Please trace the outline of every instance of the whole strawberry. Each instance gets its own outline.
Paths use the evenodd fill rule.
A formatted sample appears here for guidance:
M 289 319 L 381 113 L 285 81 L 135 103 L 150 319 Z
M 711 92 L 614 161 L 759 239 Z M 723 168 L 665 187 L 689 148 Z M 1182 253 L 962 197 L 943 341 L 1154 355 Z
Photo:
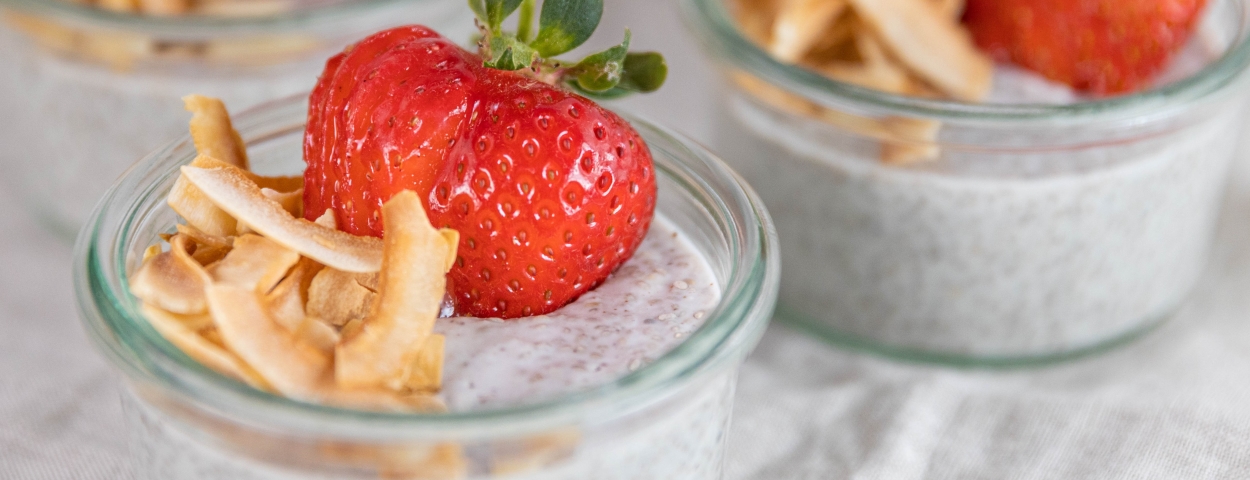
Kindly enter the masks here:
M 963 20 L 970 29 L 978 46 L 999 60 L 1011 61 L 1076 89 L 1102 95 L 1133 92 L 1149 85 L 1152 79 L 1167 66 L 1169 60 L 1188 40 L 1205 5 L 1206 0 L 968 0 Z
M 433 223 L 458 230 L 461 238 L 455 265 L 448 274 L 448 286 L 458 315 L 511 318 L 552 312 L 599 284 L 637 249 L 650 224 L 655 205 L 656 187 L 651 155 L 645 143 L 624 120 L 571 89 L 590 95 L 610 96 L 658 88 L 666 70 L 658 54 L 627 54 L 628 41 L 571 65 L 544 59 L 581 45 L 598 22 L 602 1 L 545 1 L 537 34 L 532 40 L 524 27 L 532 23 L 533 3 L 513 0 L 471 2 L 484 22 L 480 56 L 467 52 L 422 26 L 403 27 L 377 33 L 330 60 L 311 97 L 305 145 L 305 208 L 309 218 L 332 209 L 342 229 L 358 234 L 382 235 L 381 204 L 399 191 L 412 190 L 422 197 Z M 499 23 L 519 6 L 522 10 L 521 33 L 501 33 Z

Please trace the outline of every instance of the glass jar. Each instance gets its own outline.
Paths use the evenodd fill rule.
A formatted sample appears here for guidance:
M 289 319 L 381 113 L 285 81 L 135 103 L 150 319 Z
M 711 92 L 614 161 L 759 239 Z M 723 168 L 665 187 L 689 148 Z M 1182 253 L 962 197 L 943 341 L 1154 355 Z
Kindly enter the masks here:
M 467 41 L 473 30 L 471 15 L 464 0 L 342 0 L 330 2 L 292 2 L 290 11 L 235 17 L 197 15 L 172 17 L 117 13 L 64 0 L 0 0 L 0 109 L 7 117 L 0 121 L 0 163 L 13 174 L 5 176 L 27 206 L 46 226 L 72 237 L 102 194 L 127 167 L 184 130 L 189 117 L 179 98 L 192 93 L 221 98 L 232 111 L 312 89 L 326 59 L 345 46 L 385 27 L 421 22 L 459 41 Z
M 775 304 L 779 278 L 774 228 L 757 198 L 724 164 L 690 141 L 651 124 L 634 119 L 633 123 L 651 147 L 658 175 L 658 211 L 681 229 L 710 265 L 722 287 L 722 301 L 700 328 L 672 351 L 612 383 L 538 403 L 492 410 L 438 414 L 402 414 L 355 411 L 297 402 L 249 388 L 198 364 L 156 333 L 138 312 L 137 300 L 128 293 L 126 276 L 138 266 L 145 248 L 173 227 L 176 217 L 163 201 L 181 166 L 193 160 L 193 147 L 185 136 L 139 162 L 108 192 L 81 233 L 76 247 L 75 286 L 83 322 L 98 348 L 125 374 L 131 392 L 125 403 L 140 472 L 152 479 L 209 478 L 400 478 L 619 479 L 720 479 L 737 369 L 763 333 Z M 289 174 L 303 170 L 301 148 L 306 109 L 305 98 L 270 103 L 236 117 L 236 125 L 248 145 L 254 169 L 263 174 Z M 460 451 L 465 462 L 446 472 L 432 468 L 429 458 Z
M 1015 365 L 1058 360 L 1102 350 L 1147 331 L 1177 310 L 1204 267 L 1227 174 L 1240 135 L 1246 95 L 1248 4 L 1245 0 L 1215 1 L 1196 38 L 1212 58 L 1197 73 L 1137 94 L 1065 104 L 975 104 L 892 95 L 832 80 L 803 68 L 778 62 L 739 33 L 725 0 L 686 0 L 683 5 L 688 25 L 721 68 L 724 86 L 714 146 L 761 196 L 777 223 L 784 274 L 777 317 L 834 343 L 906 359 L 976 365 Z M 900 153 L 932 159 L 899 164 Z

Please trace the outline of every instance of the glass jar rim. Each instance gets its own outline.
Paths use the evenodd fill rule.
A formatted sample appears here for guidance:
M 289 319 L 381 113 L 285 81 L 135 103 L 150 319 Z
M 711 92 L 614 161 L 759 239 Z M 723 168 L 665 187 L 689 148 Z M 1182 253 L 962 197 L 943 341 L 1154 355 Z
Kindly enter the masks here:
M 1169 112 L 1222 91 L 1237 80 L 1250 64 L 1250 3 L 1246 0 L 1228 0 L 1237 10 L 1239 24 L 1234 39 L 1219 57 L 1196 73 L 1178 81 L 1131 94 L 1068 104 L 1045 104 L 973 103 L 954 100 L 932 99 L 887 93 L 834 80 L 800 66 L 782 63 L 744 37 L 725 5 L 726 0 L 683 0 L 683 15 L 688 26 L 718 62 L 760 78 L 822 106 L 840 110 L 856 109 L 890 115 L 931 118 L 946 121 L 986 121 L 1020 123 L 1058 120 L 1100 122 L 1159 116 L 1159 112 Z
M 46 16 L 81 27 L 136 32 L 162 37 L 185 38 L 198 38 L 239 34 L 273 34 L 293 31 L 333 27 L 345 17 L 364 17 L 390 8 L 417 3 L 432 4 L 449 0 L 350 0 L 277 13 L 253 16 L 228 17 L 220 16 L 168 16 L 140 15 L 109 10 L 62 0 L 0 0 L 0 6 L 31 14 Z
M 95 345 L 130 376 L 154 382 L 164 390 L 233 420 L 333 435 L 404 438 L 454 435 L 484 435 L 533 430 L 572 422 L 593 411 L 627 411 L 636 401 L 653 398 L 694 375 L 730 361 L 740 361 L 762 334 L 774 307 L 779 283 L 779 266 L 775 228 L 756 194 L 718 158 L 690 139 L 632 115 L 629 119 L 654 151 L 662 150 L 674 158 L 656 154 L 655 171 L 683 188 L 710 198 L 701 201 L 726 235 L 732 261 L 720 304 L 708 314 L 703 325 L 672 350 L 651 363 L 612 382 L 538 403 L 489 410 L 427 414 L 362 411 L 301 402 L 257 390 L 228 378 L 192 360 L 154 331 L 138 313 L 137 303 L 126 287 L 126 250 L 135 218 L 152 204 L 143 200 L 154 194 L 163 200 L 163 192 L 154 192 L 157 182 L 150 182 L 150 188 L 123 189 L 127 178 L 151 180 L 148 175 L 171 174 L 192 158 L 187 135 L 133 165 L 99 202 L 91 219 L 83 228 L 75 245 L 74 287 L 81 318 Z M 234 122 L 246 139 L 250 130 L 270 127 L 282 120 L 303 130 L 306 95 L 301 95 L 263 104 L 237 115 Z M 191 380 L 168 375 L 151 361 L 170 362 Z M 103 229 L 106 217 L 120 215 L 123 219 L 117 232 Z M 290 133 L 292 128 L 277 134 L 266 132 L 258 140 Z M 714 178 L 702 177 L 697 171 L 710 171 Z

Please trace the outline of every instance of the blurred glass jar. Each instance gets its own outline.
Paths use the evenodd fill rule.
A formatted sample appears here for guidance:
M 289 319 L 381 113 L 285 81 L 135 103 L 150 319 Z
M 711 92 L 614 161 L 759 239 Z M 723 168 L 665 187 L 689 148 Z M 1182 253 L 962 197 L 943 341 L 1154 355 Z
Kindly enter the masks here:
M 221 98 L 235 112 L 264 101 L 310 90 L 328 58 L 348 44 L 380 29 L 408 23 L 423 23 L 454 39 L 467 41 L 474 27 L 464 0 L 205 0 L 196 3 L 201 9 L 181 15 L 115 12 L 100 6 L 57 0 L 0 0 L 0 110 L 6 113 L 0 124 L 0 162 L 8 172 L 5 176 L 24 204 L 46 225 L 71 237 L 107 188 L 129 165 L 184 130 L 189 114 L 182 109 L 181 97 L 194 93 Z M 179 3 L 144 0 L 142 5 Z
M 1195 41 L 1207 42 L 1211 59 L 1197 73 L 1148 91 L 1125 96 L 1066 104 L 971 104 L 882 93 L 831 80 L 803 68 L 778 62 L 740 33 L 726 0 L 685 0 L 687 23 L 722 69 L 725 86 L 714 143 L 726 160 L 759 192 L 778 226 L 784 275 L 777 316 L 833 343 L 914 360 L 981 365 L 1011 365 L 1050 361 L 1102 350 L 1143 333 L 1177 311 L 1204 267 L 1227 174 L 1240 134 L 1247 90 L 1244 72 L 1250 59 L 1246 0 L 1215 2 Z
M 708 261 L 722 288 L 721 302 L 700 327 L 673 350 L 615 382 L 543 402 L 491 410 L 429 414 L 363 412 L 302 403 L 261 392 L 226 377 L 194 361 L 152 329 L 138 310 L 138 301 L 129 294 L 127 275 L 138 267 L 144 250 L 172 228 L 177 218 L 164 200 L 181 167 L 195 158 L 194 148 L 185 136 L 136 164 L 104 197 L 81 234 L 75 250 L 75 287 L 83 323 L 96 345 L 125 376 L 130 389 L 124 401 L 139 477 L 164 480 L 215 478 L 244 479 L 363 479 L 367 478 L 604 480 L 649 479 L 715 480 L 721 478 L 727 431 L 739 367 L 763 334 L 775 304 L 779 278 L 775 230 L 757 197 L 720 161 L 700 147 L 655 125 L 633 120 L 655 158 L 659 195 L 657 211 L 673 222 Z M 236 117 L 235 124 L 246 143 L 253 169 L 266 174 L 301 172 L 306 103 L 297 98 L 264 105 Z

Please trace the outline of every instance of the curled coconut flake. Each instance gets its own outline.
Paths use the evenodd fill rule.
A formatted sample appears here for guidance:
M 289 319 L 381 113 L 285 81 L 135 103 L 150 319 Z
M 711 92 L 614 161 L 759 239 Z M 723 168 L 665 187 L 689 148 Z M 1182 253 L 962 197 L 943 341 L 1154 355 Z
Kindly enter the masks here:
M 249 168 L 249 164 L 245 145 L 241 137 L 233 127 L 230 117 L 222 101 L 215 98 L 198 95 L 188 95 L 183 98 L 185 108 L 193 114 L 190 124 L 190 132 L 197 151 L 200 155 L 208 156 L 245 170 Z
M 206 291 L 212 316 L 225 345 L 260 375 L 278 393 L 291 398 L 308 400 L 317 398 L 321 378 L 330 366 L 331 358 L 316 348 L 303 343 L 293 334 L 278 324 L 264 307 L 258 294 L 250 289 L 238 286 L 221 284 L 209 286 Z
M 198 314 L 207 311 L 207 304 L 204 294 L 204 289 L 211 279 L 204 269 L 188 252 L 188 239 L 180 234 L 170 238 L 172 248 L 168 251 L 155 254 L 143 263 L 130 279 L 130 292 L 145 302 L 174 313 L 186 315 Z
M 346 271 L 366 273 L 380 270 L 382 265 L 382 241 L 376 238 L 355 236 L 341 231 L 329 229 L 309 221 L 295 218 L 280 205 L 263 194 L 258 186 L 239 170 L 234 168 L 221 168 L 207 169 L 187 166 L 182 168 L 183 177 L 200 190 L 215 205 L 247 225 L 256 232 L 324 265 Z
M 452 230 L 433 228 L 417 195 L 409 190 L 394 196 L 382 206 L 385 233 L 384 262 L 379 281 L 378 297 L 373 310 L 350 335 L 346 331 L 336 351 L 335 366 L 335 379 L 342 387 L 384 387 L 396 390 L 404 389 L 412 364 L 432 332 L 435 321 L 438 317 L 446 288 L 445 274 L 453 261 L 459 236 Z
M 268 292 L 284 278 L 286 274 L 300 259 L 300 255 L 294 251 L 264 237 L 249 234 L 238 237 L 234 242 L 234 248 L 220 261 L 210 271 L 215 283 L 225 283 L 247 288 L 262 293 Z

